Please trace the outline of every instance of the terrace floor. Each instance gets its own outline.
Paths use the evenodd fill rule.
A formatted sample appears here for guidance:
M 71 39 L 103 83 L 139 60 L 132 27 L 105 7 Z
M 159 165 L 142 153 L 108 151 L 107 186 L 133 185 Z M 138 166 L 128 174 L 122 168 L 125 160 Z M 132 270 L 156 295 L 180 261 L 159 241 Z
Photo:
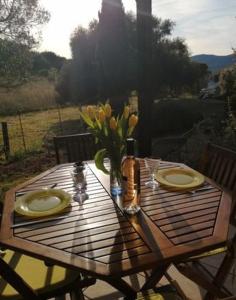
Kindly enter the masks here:
M 123 299 L 122 294 L 116 290 L 106 283 L 99 280 L 98 279 L 96 284 L 84 290 L 84 295 L 86 300 L 119 300 Z M 202 300 L 206 292 L 188 279 L 180 274 L 174 266 L 171 266 L 168 272 L 172 279 L 176 280 L 182 290 L 189 300 Z M 223 258 L 223 255 L 224 254 L 205 258 L 202 261 L 209 271 L 216 273 L 217 269 Z M 236 296 L 236 273 L 233 268 L 236 268 L 236 258 L 233 266 L 229 274 L 225 283 L 225 287 L 230 291 Z M 140 288 L 145 281 L 145 273 L 138 273 L 138 274 L 126 277 L 125 280 L 130 283 L 135 287 Z M 169 284 L 169 282 L 164 276 L 158 285 L 159 286 L 164 286 Z M 236 230 L 234 227 L 230 227 L 229 235 L 232 236 Z M 68 295 L 65 300 L 70 300 Z

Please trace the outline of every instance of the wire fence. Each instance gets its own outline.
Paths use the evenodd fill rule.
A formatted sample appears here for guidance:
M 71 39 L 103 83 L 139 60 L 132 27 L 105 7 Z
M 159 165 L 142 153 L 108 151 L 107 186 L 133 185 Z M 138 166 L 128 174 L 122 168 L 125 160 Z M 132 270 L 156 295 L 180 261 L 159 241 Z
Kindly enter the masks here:
M 49 151 L 52 147 L 53 136 L 58 135 L 81 133 L 87 131 L 86 126 L 79 118 L 79 106 L 62 107 L 58 106 L 57 108 L 23 114 L 19 112 L 17 115 L 3 118 L 0 119 L 0 124 L 3 122 L 7 123 L 9 142 L 9 151 L 11 156 L 20 155 L 28 152 L 44 150 Z M 138 112 L 138 99 L 135 92 L 129 99 L 130 108 L 132 112 Z M 4 147 L 4 139 L 0 129 L 0 149 Z M 6 159 L 6 154 L 5 156 L 0 152 L 0 160 Z
M 57 107 L 59 108 L 43 111 L 24 114 L 18 113 L 17 116 L 5 118 L 1 121 L 7 123 L 9 141 L 10 155 L 21 155 L 27 152 L 39 151 L 45 148 L 50 149 L 52 142 L 53 136 L 58 135 L 78 133 L 85 130 L 84 126 L 79 117 L 78 107 L 71 107 L 63 108 Z M 0 148 L 4 146 L 3 134 L 0 132 Z M 3 154 L 0 159 L 4 159 Z

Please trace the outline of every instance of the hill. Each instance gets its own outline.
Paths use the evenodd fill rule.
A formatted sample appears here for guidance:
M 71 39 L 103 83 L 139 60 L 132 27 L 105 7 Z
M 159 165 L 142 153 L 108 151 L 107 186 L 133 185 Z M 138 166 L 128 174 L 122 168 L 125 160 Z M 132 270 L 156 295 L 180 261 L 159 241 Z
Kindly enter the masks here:
M 205 54 L 199 54 L 201 55 L 196 55 L 191 57 L 192 60 L 196 62 L 203 63 L 207 64 L 210 71 L 211 71 L 214 73 L 222 69 L 230 66 L 235 63 L 236 63 L 236 58 L 233 54 L 224 56 L 211 55 Z

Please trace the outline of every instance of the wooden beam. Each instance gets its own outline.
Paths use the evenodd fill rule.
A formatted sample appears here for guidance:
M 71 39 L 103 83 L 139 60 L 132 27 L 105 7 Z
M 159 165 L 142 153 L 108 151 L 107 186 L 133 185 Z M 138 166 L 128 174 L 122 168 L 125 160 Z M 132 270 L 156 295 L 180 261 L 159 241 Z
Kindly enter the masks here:
M 151 156 L 151 132 L 152 128 L 151 119 L 152 106 L 153 102 L 152 95 L 152 86 L 151 81 L 152 71 L 151 73 L 152 65 L 152 0 L 136 0 L 137 10 L 137 25 L 138 47 L 138 51 L 139 55 L 138 59 L 139 67 L 139 80 L 138 84 L 139 100 L 139 120 L 140 118 L 138 140 L 139 144 L 139 157 Z

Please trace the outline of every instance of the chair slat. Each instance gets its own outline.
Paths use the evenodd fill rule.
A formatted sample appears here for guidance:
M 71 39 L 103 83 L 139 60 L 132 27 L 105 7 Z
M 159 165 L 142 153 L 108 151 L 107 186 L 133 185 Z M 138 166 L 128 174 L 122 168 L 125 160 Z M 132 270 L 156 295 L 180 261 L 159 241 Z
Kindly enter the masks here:
M 57 163 L 60 163 L 71 162 L 89 160 L 93 159 L 94 156 L 98 148 L 98 147 L 95 143 L 95 141 L 93 135 L 89 133 L 82 133 L 84 134 L 79 134 L 63 136 L 58 136 L 54 137 L 54 143 L 56 155 Z

